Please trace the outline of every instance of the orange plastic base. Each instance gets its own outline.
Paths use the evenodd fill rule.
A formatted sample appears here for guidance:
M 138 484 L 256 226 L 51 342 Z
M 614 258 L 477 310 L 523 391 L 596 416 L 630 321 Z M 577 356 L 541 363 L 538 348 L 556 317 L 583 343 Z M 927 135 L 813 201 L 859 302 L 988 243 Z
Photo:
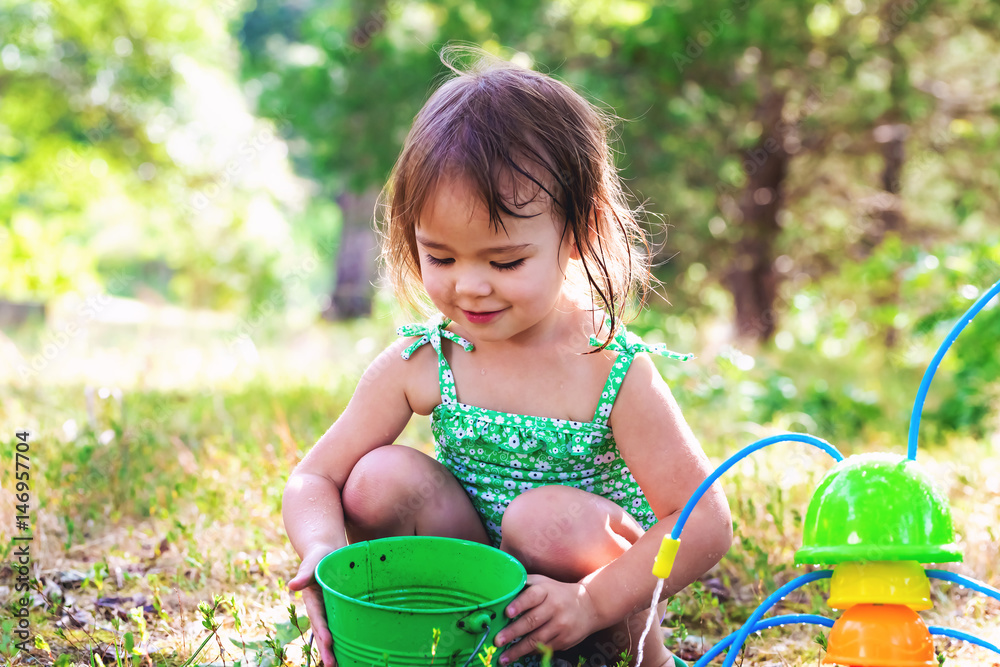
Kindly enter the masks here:
M 853 667 L 938 667 L 932 639 L 926 625 L 917 613 L 903 605 L 860 604 L 846 610 L 836 622 L 829 635 L 828 652 L 822 662 Z

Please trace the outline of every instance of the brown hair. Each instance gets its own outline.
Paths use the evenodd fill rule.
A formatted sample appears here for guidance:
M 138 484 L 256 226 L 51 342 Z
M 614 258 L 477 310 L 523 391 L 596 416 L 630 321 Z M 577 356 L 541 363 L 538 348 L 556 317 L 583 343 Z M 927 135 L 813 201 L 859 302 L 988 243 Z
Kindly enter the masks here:
M 562 82 L 476 49 L 448 46 L 441 53 L 441 60 L 456 74 L 436 90 L 417 115 L 381 197 L 383 255 L 394 290 L 402 302 L 421 311 L 427 302 L 422 287 L 415 231 L 424 204 L 443 175 L 465 178 L 487 207 L 494 231 L 504 228 L 500 213 L 522 218 L 516 184 L 530 182 L 536 186 L 528 201 L 544 191 L 579 251 L 581 268 L 590 286 L 592 303 L 607 312 L 613 338 L 623 317 L 631 294 L 636 293 L 642 303 L 650 283 L 648 239 L 628 203 L 607 140 L 617 117 L 599 110 Z M 464 72 L 453 63 L 454 56 L 468 53 L 476 59 Z M 504 186 L 514 183 L 513 196 Z

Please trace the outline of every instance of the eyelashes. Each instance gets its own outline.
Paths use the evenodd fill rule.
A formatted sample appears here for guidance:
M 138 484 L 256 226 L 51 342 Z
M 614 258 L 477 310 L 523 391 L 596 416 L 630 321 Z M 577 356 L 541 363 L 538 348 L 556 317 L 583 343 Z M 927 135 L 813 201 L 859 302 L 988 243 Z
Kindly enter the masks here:
M 525 259 L 519 259 L 512 262 L 506 263 L 492 263 L 492 266 L 498 270 L 503 271 L 507 271 L 516 269 L 524 263 Z
M 508 271 L 513 270 L 519 267 L 524 263 L 525 259 L 522 258 L 508 263 L 503 263 L 491 262 L 492 267 L 499 271 Z M 433 266 L 445 266 L 454 263 L 454 260 L 450 258 L 444 259 L 440 259 L 429 254 L 425 254 L 425 258 L 427 263 Z
M 441 266 L 449 264 L 454 261 L 450 259 L 441 260 L 431 255 L 427 254 L 425 258 L 428 263 L 433 266 Z

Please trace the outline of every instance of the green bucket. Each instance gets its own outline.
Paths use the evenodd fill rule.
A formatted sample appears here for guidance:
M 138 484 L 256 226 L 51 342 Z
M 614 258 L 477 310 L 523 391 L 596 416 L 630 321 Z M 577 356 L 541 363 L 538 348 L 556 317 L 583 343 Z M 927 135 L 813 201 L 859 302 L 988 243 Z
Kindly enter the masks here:
M 470 541 L 439 537 L 405 536 L 356 543 L 330 553 L 318 564 L 315 577 L 323 589 L 327 620 L 333 639 L 333 651 L 339 667 L 426 667 L 431 664 L 443 667 L 462 667 L 492 644 L 496 633 L 508 623 L 503 610 L 524 587 L 527 573 L 518 560 L 500 550 Z M 498 650 L 491 663 L 497 664 Z

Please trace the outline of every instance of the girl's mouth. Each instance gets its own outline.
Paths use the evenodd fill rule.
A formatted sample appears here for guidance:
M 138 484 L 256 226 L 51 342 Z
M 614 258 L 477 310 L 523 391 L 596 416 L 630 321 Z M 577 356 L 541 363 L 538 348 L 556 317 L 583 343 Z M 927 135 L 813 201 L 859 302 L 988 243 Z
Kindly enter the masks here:
M 482 324 L 489 323 L 503 312 L 505 310 L 487 311 L 468 311 L 463 309 L 462 311 L 467 320 L 471 323 L 476 324 Z

